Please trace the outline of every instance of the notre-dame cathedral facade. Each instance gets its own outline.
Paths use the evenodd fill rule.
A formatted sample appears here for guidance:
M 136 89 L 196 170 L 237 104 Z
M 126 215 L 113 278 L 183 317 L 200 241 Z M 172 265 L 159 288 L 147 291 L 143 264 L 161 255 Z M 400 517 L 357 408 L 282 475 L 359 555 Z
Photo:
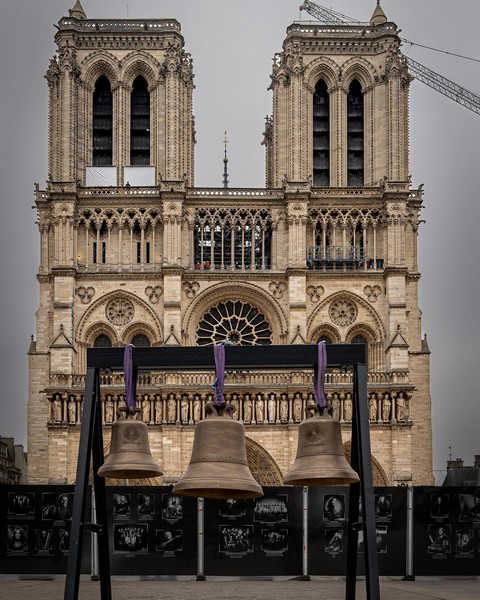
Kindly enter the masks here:
M 295 23 L 288 27 L 282 50 L 274 58 L 270 87 L 274 108 L 265 125 L 266 181 L 265 188 L 198 188 L 194 181 L 193 63 L 176 19 L 89 19 L 78 0 L 55 31 L 57 50 L 48 67 L 48 178 L 45 188 L 35 188 L 41 249 L 36 334 L 29 349 L 28 474 L 29 483 L 73 483 L 75 475 L 88 347 L 202 345 L 227 341 L 234 344 L 362 343 L 368 347 L 368 395 L 374 484 L 430 483 L 432 444 L 428 344 L 422 337 L 418 294 L 417 237 L 423 190 L 412 189 L 409 173 L 409 71 L 400 50 L 399 30 L 378 4 L 368 26 Z M 228 372 L 224 390 L 246 428 L 248 461 L 260 484 L 279 485 L 295 458 L 298 426 L 313 395 L 312 372 Z M 148 428 L 153 457 L 165 469 L 163 483 L 175 482 L 185 470 L 190 457 L 195 422 L 203 418 L 206 402 L 213 397 L 213 372 L 140 373 L 136 400 Z M 352 413 L 352 373 L 339 370 L 326 373 L 326 390 L 348 454 Z M 105 440 L 109 442 L 111 425 L 126 398 L 122 373 L 102 374 L 102 404 Z

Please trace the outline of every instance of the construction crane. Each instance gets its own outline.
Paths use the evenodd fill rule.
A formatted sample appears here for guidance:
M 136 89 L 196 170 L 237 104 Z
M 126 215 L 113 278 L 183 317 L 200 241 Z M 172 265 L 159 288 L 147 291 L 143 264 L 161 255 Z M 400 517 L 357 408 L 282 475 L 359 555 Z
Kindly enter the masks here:
M 406 58 L 410 71 L 414 74 L 417 79 L 431 88 L 439 92 L 475 113 L 480 114 L 480 96 L 462 87 L 421 64 L 407 56 Z M 341 25 L 354 23 L 368 27 L 369 24 L 358 21 L 340 13 L 314 3 L 309 0 L 305 0 L 299 8 L 305 11 L 323 23 L 330 24 L 337 24 Z M 401 38 L 403 42 L 412 43 L 407 40 Z

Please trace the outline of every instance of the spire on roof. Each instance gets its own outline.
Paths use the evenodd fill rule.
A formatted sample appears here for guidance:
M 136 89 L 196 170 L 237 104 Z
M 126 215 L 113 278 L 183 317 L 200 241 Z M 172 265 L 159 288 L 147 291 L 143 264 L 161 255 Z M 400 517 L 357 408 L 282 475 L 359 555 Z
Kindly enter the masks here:
M 370 25 L 375 26 L 381 25 L 387 22 L 387 18 L 383 10 L 380 5 L 380 0 L 377 0 L 377 5 L 373 14 L 370 20 Z
M 227 142 L 228 144 L 227 136 L 227 132 L 225 129 L 224 146 L 224 160 L 223 158 L 224 165 L 223 182 L 223 186 L 224 188 L 228 188 L 228 167 L 227 146 Z
M 69 16 L 76 19 L 81 20 L 87 19 L 87 16 L 80 2 L 80 0 L 76 0 L 75 4 L 72 9 L 69 9 Z

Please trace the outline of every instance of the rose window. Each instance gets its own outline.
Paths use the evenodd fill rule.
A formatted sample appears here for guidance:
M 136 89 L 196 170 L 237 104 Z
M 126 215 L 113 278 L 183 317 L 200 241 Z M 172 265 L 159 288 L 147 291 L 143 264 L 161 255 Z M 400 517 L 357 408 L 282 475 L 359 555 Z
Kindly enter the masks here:
M 119 326 L 128 324 L 133 319 L 134 313 L 134 307 L 131 301 L 127 299 L 114 299 L 106 305 L 106 315 L 111 324 Z
M 357 317 L 357 308 L 354 303 L 348 300 L 337 300 L 330 305 L 329 314 L 330 318 L 332 322 L 339 326 L 347 326 L 353 323 Z
M 272 345 L 272 332 L 266 317 L 255 307 L 244 301 L 233 301 L 221 302 L 206 313 L 199 323 L 196 334 L 197 345 L 210 345 L 222 342 L 228 342 L 234 345 Z

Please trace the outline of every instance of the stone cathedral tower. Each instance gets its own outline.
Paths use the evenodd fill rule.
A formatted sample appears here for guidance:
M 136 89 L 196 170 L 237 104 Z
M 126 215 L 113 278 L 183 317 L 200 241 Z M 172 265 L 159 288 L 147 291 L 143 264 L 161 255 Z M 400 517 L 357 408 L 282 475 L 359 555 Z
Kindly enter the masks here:
M 266 188 L 199 188 L 194 185 L 194 121 L 192 111 L 193 73 L 179 24 L 176 20 L 90 20 L 78 0 L 68 16 L 60 19 L 55 37 L 57 51 L 46 74 L 49 90 L 49 177 L 45 189 L 36 189 L 41 248 L 36 336 L 29 350 L 30 390 L 28 409 L 29 482 L 73 482 L 75 474 L 87 348 L 92 346 L 205 345 L 227 340 L 235 344 L 363 343 L 368 347 L 369 399 L 374 475 L 376 484 L 392 484 L 412 477 L 414 483 L 428 483 L 432 467 L 428 345 L 422 338 L 418 301 L 417 232 L 423 191 L 410 188 L 408 147 L 408 91 L 411 78 L 399 48 L 398 30 L 377 5 L 369 26 L 293 24 L 288 28 L 282 51 L 275 56 L 271 78 L 273 113 L 265 120 Z M 226 393 L 246 427 L 248 461 L 261 484 L 279 485 L 295 458 L 297 427 L 314 395 L 310 372 L 240 372 L 226 376 Z M 205 404 L 212 395 L 212 373 L 147 373 L 139 379 L 137 402 L 149 427 L 152 452 L 165 469 L 164 481 L 173 482 L 184 472 L 190 456 L 194 424 L 203 417 Z M 348 452 L 352 411 L 351 373 L 336 371 L 327 374 L 327 396 L 340 423 Z M 123 376 L 105 373 L 101 385 L 106 440 L 118 408 L 125 402 Z

